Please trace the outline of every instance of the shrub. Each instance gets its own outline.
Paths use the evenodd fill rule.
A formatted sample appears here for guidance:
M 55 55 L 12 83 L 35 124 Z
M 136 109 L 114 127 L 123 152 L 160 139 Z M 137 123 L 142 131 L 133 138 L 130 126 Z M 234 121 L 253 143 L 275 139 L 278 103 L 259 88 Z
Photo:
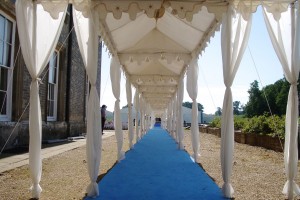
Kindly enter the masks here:
M 235 115 L 237 116 L 234 116 L 234 129 L 237 130 L 242 130 L 244 126 L 248 123 L 248 119 L 243 116 L 239 115 Z
M 268 117 L 268 124 L 269 124 L 272 131 L 268 135 L 272 136 L 273 137 L 277 136 L 282 139 L 286 138 L 285 137 L 285 116 L 280 117 L 276 115 L 275 115 Z
M 262 115 L 257 117 L 257 116 L 250 118 L 249 119 L 248 123 L 246 125 L 242 130 L 244 131 L 242 132 L 249 133 L 263 134 L 267 134 L 271 132 L 270 125 L 269 127 L 266 115 Z
M 265 113 L 264 115 L 252 117 L 253 118 L 246 118 L 242 116 L 234 116 L 234 126 L 235 130 L 241 130 L 245 133 L 256 134 L 265 135 L 269 135 L 273 137 L 277 136 L 282 139 L 284 139 L 285 133 L 285 117 L 280 117 L 276 115 L 270 116 L 268 115 L 270 114 Z M 211 127 L 214 127 L 221 128 L 221 118 L 219 117 L 215 117 L 210 124 Z
M 215 117 L 210 123 L 209 125 L 212 127 L 219 128 L 221 128 L 221 117 Z

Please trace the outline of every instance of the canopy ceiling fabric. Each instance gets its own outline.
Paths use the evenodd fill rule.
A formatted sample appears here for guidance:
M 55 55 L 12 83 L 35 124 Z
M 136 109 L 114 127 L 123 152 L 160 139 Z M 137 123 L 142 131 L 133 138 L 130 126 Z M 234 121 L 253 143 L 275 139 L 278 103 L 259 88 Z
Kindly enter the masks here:
M 247 20 L 250 12 L 255 12 L 258 5 L 263 4 L 276 18 L 280 17 L 280 13 L 287 10 L 288 5 L 294 0 L 251 0 L 240 1 L 220 0 L 196 0 L 182 1 L 176 0 L 172 1 L 160 0 L 145 1 L 138 0 L 134 1 L 124 0 L 120 1 L 106 0 L 38 0 L 44 7 L 54 18 L 57 17 L 60 10 L 60 5 L 64 2 L 72 3 L 75 8 L 87 16 L 90 10 L 98 11 L 100 23 L 99 28 L 99 33 L 107 46 L 111 54 L 118 57 L 123 70 L 135 88 L 139 88 L 140 93 L 153 110 L 161 114 L 161 109 L 166 109 L 171 100 L 176 93 L 179 83 L 179 77 L 186 72 L 187 67 L 193 58 L 197 58 L 205 48 L 211 37 L 219 28 L 222 17 L 231 1 L 239 10 Z M 160 95 L 162 92 L 166 95 L 162 102 Z

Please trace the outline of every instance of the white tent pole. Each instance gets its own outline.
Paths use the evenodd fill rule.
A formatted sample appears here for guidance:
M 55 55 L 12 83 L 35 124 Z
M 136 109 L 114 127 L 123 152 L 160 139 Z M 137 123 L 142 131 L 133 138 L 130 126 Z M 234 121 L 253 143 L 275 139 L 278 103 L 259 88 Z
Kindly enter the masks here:
M 294 195 L 300 195 L 300 190 L 295 181 L 297 175 L 298 153 L 297 149 L 298 135 L 298 119 L 299 115 L 298 106 L 298 99 L 297 82 L 299 77 L 300 59 L 300 51 L 299 47 L 300 33 L 300 24 L 299 3 L 297 2 L 290 7 L 286 12 L 278 14 L 279 13 L 267 13 L 264 6 L 263 13 L 267 29 L 275 51 L 281 63 L 287 81 L 291 84 L 288 96 L 287 107 L 286 111 L 285 132 L 284 161 L 287 179 L 282 192 L 288 196 L 288 199 L 294 199 Z M 297 9 L 295 14 L 295 5 Z
M 112 88 L 112 90 L 116 100 L 115 99 L 114 114 L 114 120 L 115 134 L 117 141 L 117 145 L 118 153 L 117 158 L 118 162 L 119 162 L 125 158 L 125 154 L 122 150 L 123 144 L 123 135 L 121 118 L 120 111 L 120 90 L 121 72 L 120 63 L 117 57 L 115 56 L 111 59 L 110 73 Z
M 172 137 L 172 129 L 173 115 L 173 105 L 172 107 L 173 103 L 173 98 L 170 102 L 169 107 L 169 111 L 170 109 L 169 114 L 169 132 Z
M 133 130 L 133 126 L 132 109 L 132 93 L 131 84 L 129 78 L 130 77 L 127 77 L 126 84 L 127 103 L 128 105 L 128 131 L 129 143 L 129 147 L 132 148 L 133 146 L 133 139 L 134 135 Z
M 136 137 L 136 143 L 140 140 L 139 129 L 139 97 L 138 88 L 136 88 L 135 95 L 135 108 L 136 114 L 135 121 Z
M 183 81 L 183 77 L 180 77 L 178 88 L 178 93 L 177 106 L 178 111 L 177 120 L 177 129 L 178 141 L 178 145 L 179 149 L 184 149 L 183 140 L 183 118 L 182 109 L 183 95 L 184 85 Z
M 83 60 L 84 64 L 89 80 L 91 87 L 88 99 L 87 118 L 87 132 L 86 147 L 87 165 L 90 181 L 90 183 L 87 188 L 87 195 L 91 197 L 99 196 L 99 190 L 97 182 L 98 175 L 101 157 L 102 140 L 101 131 L 101 123 L 100 102 L 99 95 L 96 86 L 97 79 L 98 59 L 98 50 L 99 38 L 97 34 L 98 16 L 97 12 L 90 11 L 89 9 L 87 17 L 82 16 L 82 13 L 73 8 L 73 14 L 74 26 L 79 47 Z
M 179 88 L 177 91 L 177 96 L 176 103 L 175 107 L 176 105 L 176 125 L 175 123 L 176 131 L 176 138 L 178 145 L 179 148 L 180 146 L 180 142 L 179 131 L 180 133 L 179 128 L 179 121 L 180 121 L 179 117 L 180 113 L 179 114 L 180 110 L 178 107 L 179 101 L 179 96 L 178 92 L 179 94 Z
M 169 132 L 172 137 L 172 131 L 173 117 L 173 99 L 171 99 L 169 107 L 170 111 L 170 115 L 169 115 L 170 117 L 169 122 L 170 120 L 169 125 Z
M 222 175 L 224 183 L 222 187 L 224 195 L 228 198 L 232 198 L 234 191 L 231 184 L 231 177 L 233 160 L 234 142 L 234 128 L 233 117 L 232 94 L 231 87 L 235 76 L 240 64 L 243 55 L 248 41 L 251 28 L 252 17 L 252 13 L 247 13 L 247 20 L 243 19 L 242 14 L 235 10 L 233 5 L 229 4 L 226 14 L 224 14 L 223 18 L 221 34 L 222 59 L 223 63 L 223 73 L 224 83 L 226 87 L 223 103 L 223 111 L 221 121 L 221 157 Z
M 66 11 L 67 3 L 61 5 L 62 12 L 58 12 L 57 19 L 53 19 L 48 13 L 43 10 L 42 6 L 37 4 L 37 1 L 26 1 L 18 0 L 15 5 L 18 31 L 23 34 L 19 34 L 20 44 L 25 63 L 32 79 L 30 87 L 30 94 L 29 125 L 29 132 L 30 136 L 29 147 L 29 168 L 32 181 L 32 185 L 31 189 L 33 198 L 39 198 L 42 190 L 39 183 L 40 183 L 42 171 L 41 149 L 42 131 L 42 122 L 39 92 L 39 75 L 42 73 L 54 51 L 63 26 Z
M 232 96 L 230 87 L 226 87 L 226 91 L 225 96 L 223 102 L 223 111 L 221 121 L 222 126 L 221 129 L 221 163 L 223 179 L 224 183 L 222 189 L 224 194 L 226 198 L 231 198 L 234 192 L 230 182 L 230 177 L 232 172 L 233 152 L 234 139 L 233 132 L 233 115 L 231 111 L 232 109 Z M 221 30 L 223 35 L 225 36 L 220 39 L 227 40 L 226 44 L 231 43 L 231 38 L 232 14 L 231 7 L 229 7 L 225 18 L 226 26 L 224 22 Z M 224 51 L 224 57 L 229 60 L 231 56 L 230 47 L 227 46 L 227 52 Z M 224 70 L 230 70 L 224 67 L 223 72 L 225 74 Z M 227 61 L 229 63 L 223 63 L 223 65 L 227 64 L 228 66 L 230 61 Z M 224 109 L 226 112 L 225 114 Z M 222 43 L 223 45 L 223 40 Z
M 36 76 L 36 78 L 32 78 L 32 81 L 30 87 L 30 107 L 29 126 L 30 133 L 37 133 L 35 134 L 30 134 L 29 155 L 29 163 L 31 175 L 32 181 L 33 179 L 33 184 L 31 188 L 32 190 L 32 194 L 33 198 L 39 198 L 42 189 L 39 184 L 42 175 L 42 171 L 37 168 L 42 168 L 41 151 L 42 130 L 41 125 L 41 121 L 40 101 L 38 91 L 39 93 L 39 85 L 38 81 Z M 33 26 L 32 37 L 33 55 L 36 55 L 36 47 L 37 17 L 37 5 L 36 1 L 33 1 Z M 34 126 L 32 118 L 37 117 L 37 122 Z M 31 129 L 33 128 L 37 128 L 38 132 Z M 32 65 L 36 65 L 34 58 Z M 31 98 L 35 96 L 37 98 Z
M 144 122 L 143 124 L 144 117 L 144 113 L 143 108 L 144 104 L 143 102 L 142 95 L 139 95 L 139 102 L 140 118 L 140 137 L 142 138 L 144 134 Z
M 175 124 L 174 120 L 175 122 L 174 111 L 174 101 L 175 101 L 173 96 L 171 107 L 171 114 L 172 112 L 171 117 L 171 134 L 175 141 L 175 139 L 176 139 L 174 135 L 173 128 L 174 130 L 174 122 Z
M 196 98 L 197 98 L 198 88 L 198 65 L 197 60 L 198 59 L 194 58 L 187 69 L 187 74 L 186 83 L 187 81 L 186 87 L 189 95 L 193 102 L 192 105 L 192 114 L 191 133 L 191 137 L 193 149 L 195 163 L 200 161 L 200 145 L 199 136 L 198 115 L 198 106 Z
M 167 129 L 170 135 L 171 133 L 171 102 L 169 102 L 168 107 L 167 123 Z
M 177 101 L 176 100 L 177 96 L 175 92 L 173 99 L 172 112 L 172 134 L 175 141 L 177 142 L 177 138 L 176 123 L 176 118 L 177 114 L 176 103 Z
M 147 108 L 147 104 L 145 101 L 144 116 L 145 114 L 144 121 L 144 134 L 148 133 L 147 132 L 147 127 L 148 129 L 147 122 L 148 115 Z

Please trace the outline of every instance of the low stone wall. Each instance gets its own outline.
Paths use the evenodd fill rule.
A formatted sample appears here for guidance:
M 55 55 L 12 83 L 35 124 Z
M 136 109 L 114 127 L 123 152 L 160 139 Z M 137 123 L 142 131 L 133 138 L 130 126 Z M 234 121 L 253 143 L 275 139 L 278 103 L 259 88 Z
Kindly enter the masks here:
M 7 150 L 20 147 L 25 147 L 29 145 L 29 121 L 21 121 L 20 123 L 12 122 L 0 122 L 0 150 L 5 146 L 4 150 Z M 42 141 L 52 140 L 59 139 L 66 139 L 67 137 L 78 136 L 86 132 L 86 126 L 85 122 L 69 122 L 71 123 L 63 122 L 48 122 L 42 121 Z
M 241 143 L 244 144 L 248 144 L 248 145 L 261 147 L 279 152 L 283 152 L 284 144 L 284 140 L 277 137 L 273 137 L 265 135 L 251 134 L 243 133 L 243 132 L 239 130 L 240 131 L 235 131 L 234 138 L 235 142 Z M 215 135 L 219 137 L 221 137 L 221 130 L 220 128 L 200 127 L 199 126 L 199 131 L 203 133 L 206 133 Z

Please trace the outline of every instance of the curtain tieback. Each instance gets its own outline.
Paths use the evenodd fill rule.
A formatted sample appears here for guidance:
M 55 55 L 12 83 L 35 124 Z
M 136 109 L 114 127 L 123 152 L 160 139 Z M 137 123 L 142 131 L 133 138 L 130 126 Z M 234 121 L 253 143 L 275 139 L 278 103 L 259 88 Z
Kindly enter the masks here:
M 34 78 L 33 77 L 32 82 L 36 82 L 34 81 L 38 82 L 39 85 L 42 85 L 43 83 L 41 78 Z
M 297 82 L 293 82 L 289 83 L 293 86 L 296 86 L 300 84 L 296 81 Z

